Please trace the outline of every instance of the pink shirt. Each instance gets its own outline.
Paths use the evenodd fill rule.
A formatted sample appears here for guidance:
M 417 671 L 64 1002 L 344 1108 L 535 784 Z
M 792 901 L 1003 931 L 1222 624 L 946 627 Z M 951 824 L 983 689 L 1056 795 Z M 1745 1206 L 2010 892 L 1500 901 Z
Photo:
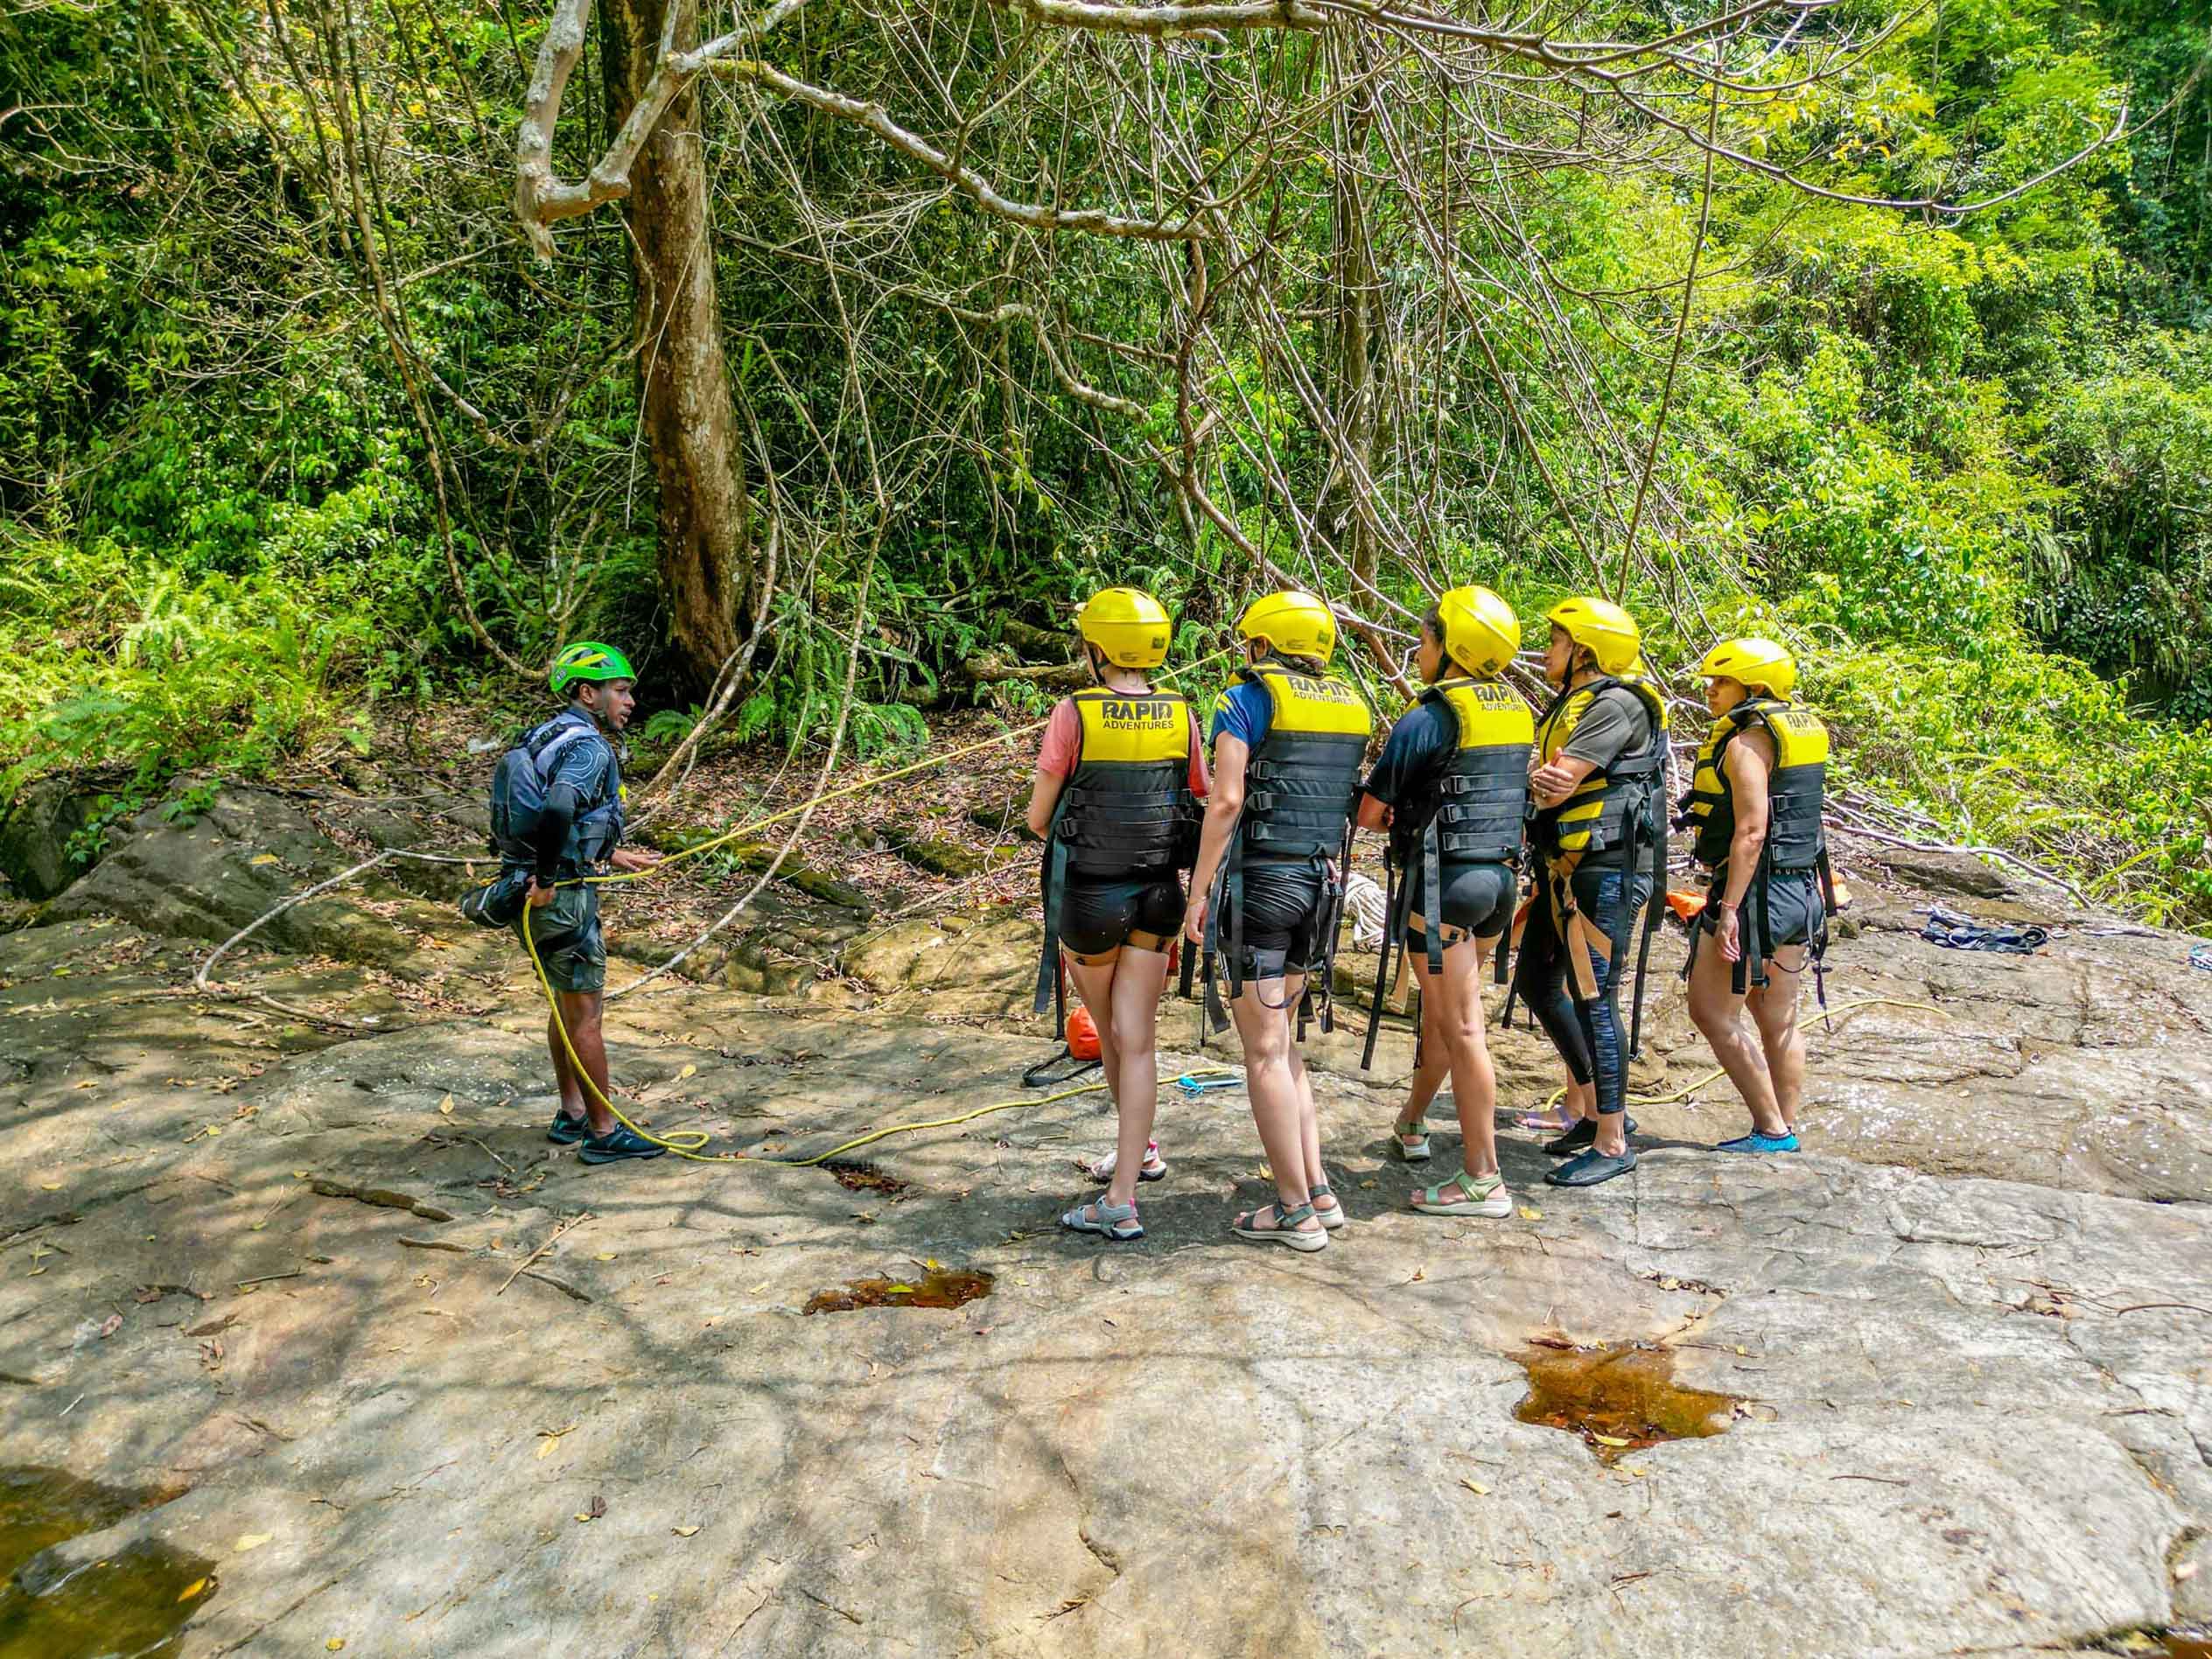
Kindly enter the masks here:
M 1063 698 L 1054 709 L 1040 746 L 1037 764 L 1039 771 L 1064 780 L 1073 774 L 1078 757 L 1082 722 L 1073 698 Z M 1190 765 L 1187 782 L 1193 795 L 1202 798 L 1209 794 L 1210 779 L 1195 710 L 1190 710 Z

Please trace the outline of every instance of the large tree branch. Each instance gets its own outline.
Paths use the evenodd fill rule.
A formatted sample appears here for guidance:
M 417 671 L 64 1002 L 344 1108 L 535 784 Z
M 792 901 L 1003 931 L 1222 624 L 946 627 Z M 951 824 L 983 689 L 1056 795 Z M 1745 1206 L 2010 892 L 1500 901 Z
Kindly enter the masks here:
M 701 74 L 711 74 L 761 87 L 840 121 L 858 125 L 937 175 L 986 210 L 1018 224 L 1045 232 L 1074 232 L 1156 242 L 1201 241 L 1209 234 L 1197 222 L 1203 203 L 1180 220 L 1154 220 L 1094 209 L 1064 209 L 1008 197 L 981 173 L 892 120 L 884 107 L 794 78 L 764 62 L 732 55 L 794 15 L 805 0 L 778 0 L 755 20 L 688 52 L 677 52 L 667 39 L 651 78 L 606 152 L 581 181 L 562 180 L 554 170 L 551 148 L 565 86 L 582 52 L 592 0 L 556 0 L 526 95 L 517 144 L 516 208 L 525 232 L 541 259 L 551 257 L 551 225 L 630 194 L 632 166 L 671 102 Z M 1270 2 L 1264 9 L 1280 27 L 1285 6 Z M 1074 0 L 1026 0 L 1029 4 L 1066 5 Z M 1210 6 L 1181 10 L 1214 10 L 1239 9 Z

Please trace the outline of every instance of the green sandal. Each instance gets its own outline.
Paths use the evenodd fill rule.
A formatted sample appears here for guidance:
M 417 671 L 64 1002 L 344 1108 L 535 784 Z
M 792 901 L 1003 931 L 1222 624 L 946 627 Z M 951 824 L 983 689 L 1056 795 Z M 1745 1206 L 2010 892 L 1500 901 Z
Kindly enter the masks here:
M 1410 1163 L 1426 1162 L 1432 1157 L 1424 1118 L 1416 1118 L 1410 1123 L 1394 1122 L 1391 1138 L 1393 1145 L 1403 1160 Z M 1407 1137 L 1413 1137 L 1410 1144 Z
M 1514 1204 L 1500 1173 L 1480 1178 L 1470 1177 L 1463 1169 L 1448 1180 L 1415 1192 L 1410 1206 L 1418 1213 L 1446 1216 L 1477 1216 L 1492 1219 L 1503 1219 L 1512 1214 Z

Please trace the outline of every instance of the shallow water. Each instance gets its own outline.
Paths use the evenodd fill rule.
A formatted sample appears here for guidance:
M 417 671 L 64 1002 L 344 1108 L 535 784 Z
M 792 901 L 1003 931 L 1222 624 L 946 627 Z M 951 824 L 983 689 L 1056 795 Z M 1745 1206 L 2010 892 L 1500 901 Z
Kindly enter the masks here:
M 1681 1387 L 1671 1380 L 1676 1356 L 1670 1351 L 1634 1344 L 1612 1344 L 1591 1348 L 1560 1349 L 1534 1345 L 1515 1357 L 1529 1371 L 1530 1392 L 1515 1410 L 1517 1419 L 1576 1433 L 1607 1465 L 1628 1452 L 1669 1440 L 1707 1437 L 1726 1432 L 1738 1399 L 1725 1394 Z
M 988 1273 L 936 1270 L 910 1281 L 870 1278 L 851 1281 L 842 1290 L 824 1290 L 809 1298 L 802 1311 L 808 1314 L 874 1307 L 955 1308 L 990 1294 L 994 1278 Z
M 36 1561 L 41 1551 L 74 1537 L 105 1529 L 139 1509 L 178 1495 L 174 1491 L 110 1487 L 48 1467 L 0 1468 L 0 1659 L 130 1659 L 171 1651 L 178 1634 L 215 1588 L 212 1563 L 147 1539 L 64 1570 Z

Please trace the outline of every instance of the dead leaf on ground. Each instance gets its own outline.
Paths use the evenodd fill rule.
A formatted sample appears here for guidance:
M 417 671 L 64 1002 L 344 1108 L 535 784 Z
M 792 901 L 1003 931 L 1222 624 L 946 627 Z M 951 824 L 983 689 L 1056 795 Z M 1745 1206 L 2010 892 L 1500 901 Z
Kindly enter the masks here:
M 701 1529 L 696 1525 L 686 1525 L 671 1528 L 675 1536 L 686 1538 L 695 1536 Z
M 449 1116 L 452 1114 L 455 1109 L 454 1096 L 449 1094 L 443 1097 L 438 1105 L 438 1110 L 441 1114 Z
M 1488 1495 L 1488 1488 L 1469 1479 L 1462 1478 L 1459 1484 L 1476 1495 Z
M 273 1540 L 274 1535 L 266 1533 L 242 1534 L 234 1544 L 234 1552 L 242 1554 L 266 1545 Z
M 1593 1431 L 1591 1434 L 1591 1438 L 1598 1444 L 1614 1448 L 1626 1448 L 1633 1444 L 1631 1438 L 1599 1433 Z
M 119 1312 L 110 1314 L 100 1326 L 98 1333 L 100 1339 L 104 1340 L 115 1334 L 121 1327 L 123 1322 L 123 1316 Z

